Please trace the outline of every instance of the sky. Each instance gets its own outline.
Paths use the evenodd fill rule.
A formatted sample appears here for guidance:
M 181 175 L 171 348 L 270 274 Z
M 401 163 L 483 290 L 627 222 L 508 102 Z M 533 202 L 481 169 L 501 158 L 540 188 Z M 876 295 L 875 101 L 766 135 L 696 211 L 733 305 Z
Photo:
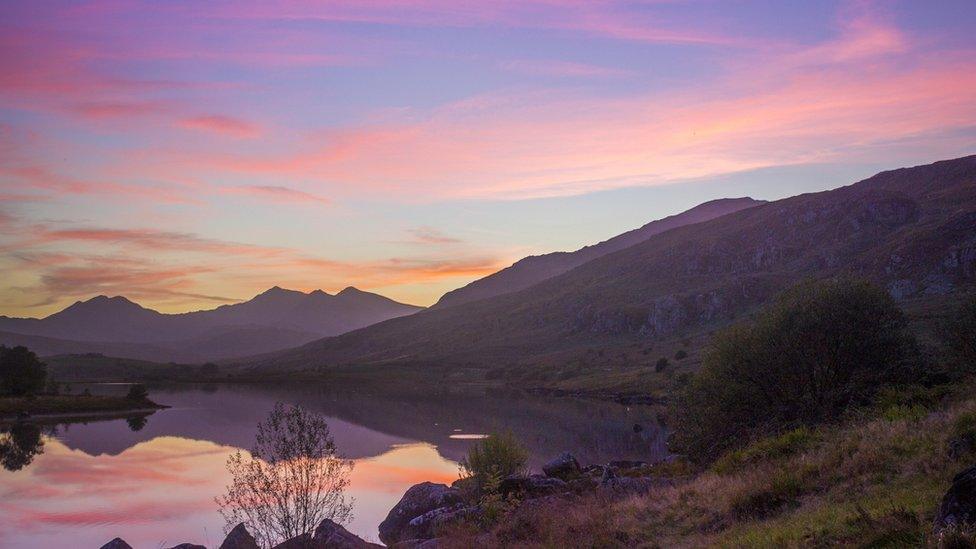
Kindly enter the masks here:
M 445 292 L 495 271 L 527 255 L 579 248 L 714 198 L 741 196 L 771 199 L 846 185 L 880 171 L 976 153 L 976 6 L 971 0 L 929 2 L 506 0 L 166 1 L 0 2 L 0 315 L 41 317 L 96 294 L 121 295 L 165 313 L 204 309 L 253 297 L 270 286 L 334 292 L 351 285 L 414 304 L 429 305 Z

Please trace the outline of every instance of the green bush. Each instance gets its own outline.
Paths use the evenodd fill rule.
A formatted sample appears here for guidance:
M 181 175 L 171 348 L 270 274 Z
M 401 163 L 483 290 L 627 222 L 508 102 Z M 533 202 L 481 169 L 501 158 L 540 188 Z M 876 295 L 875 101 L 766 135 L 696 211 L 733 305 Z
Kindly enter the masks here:
M 765 435 L 802 425 L 811 425 L 835 418 L 852 406 L 869 403 L 881 386 L 909 382 L 917 373 L 917 346 L 906 328 L 906 318 L 886 292 L 864 281 L 835 280 L 801 284 L 784 293 L 752 322 L 735 325 L 715 336 L 703 359 L 702 369 L 689 383 L 678 389 L 674 412 L 675 428 L 671 447 L 698 462 L 711 461 L 728 450 Z
M 0 394 L 19 395 L 35 394 L 44 390 L 47 373 L 45 364 L 39 360 L 35 353 L 22 346 L 18 346 L 10 348 L 0 345 Z
M 493 434 L 477 442 L 470 448 L 467 456 L 460 464 L 463 477 L 474 478 L 479 488 L 484 491 L 497 490 L 497 486 L 504 477 L 524 474 L 527 470 L 528 453 L 510 431 L 497 434 Z

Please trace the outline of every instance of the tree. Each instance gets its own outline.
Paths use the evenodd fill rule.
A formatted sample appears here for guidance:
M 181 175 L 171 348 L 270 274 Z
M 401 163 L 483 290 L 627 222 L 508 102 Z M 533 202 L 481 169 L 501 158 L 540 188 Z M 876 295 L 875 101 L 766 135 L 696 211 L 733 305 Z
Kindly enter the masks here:
M 677 392 L 672 448 L 698 461 L 709 461 L 728 449 L 780 429 L 813 424 L 834 418 L 850 407 L 867 403 L 882 385 L 911 381 L 917 372 L 917 345 L 907 330 L 905 317 L 887 292 L 864 281 L 836 280 L 804 283 L 784 293 L 751 323 L 738 324 L 714 336 L 699 373 Z
M 132 400 L 139 401 L 143 401 L 148 399 L 148 391 L 143 384 L 135 384 L 130 387 L 127 395 L 127 399 Z
M 45 364 L 40 361 L 35 354 L 25 347 L 19 346 L 10 348 L 0 345 L 0 394 L 20 395 L 40 393 L 44 388 L 47 375 Z
M 281 541 L 312 532 L 323 519 L 330 519 L 340 524 L 350 521 L 353 502 L 346 499 L 344 494 L 354 462 L 340 457 L 324 417 L 297 406 L 286 406 L 279 401 L 266 419 L 258 424 L 254 446 L 248 455 L 239 450 L 228 458 L 227 466 L 232 478 L 225 495 L 215 498 L 229 529 L 242 521 L 262 546 L 269 547 Z

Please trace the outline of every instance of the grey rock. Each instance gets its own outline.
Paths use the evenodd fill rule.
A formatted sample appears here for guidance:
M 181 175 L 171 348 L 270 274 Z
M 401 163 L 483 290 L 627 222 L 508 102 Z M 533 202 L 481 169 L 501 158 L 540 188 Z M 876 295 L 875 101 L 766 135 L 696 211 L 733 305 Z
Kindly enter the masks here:
M 935 519 L 935 528 L 937 533 L 949 527 L 962 528 L 976 526 L 976 465 L 961 472 L 954 477 L 952 484 L 942 500 Z
M 254 537 L 248 531 L 243 523 L 240 523 L 231 530 L 218 549 L 260 549 Z
M 428 482 L 424 482 L 413 486 L 408 490 L 379 526 L 379 539 L 387 545 L 392 545 L 400 541 L 412 538 L 417 536 L 405 535 L 405 530 L 413 519 L 433 510 L 454 505 L 460 502 L 461 498 L 458 490 L 445 485 Z
M 132 547 L 126 542 L 120 538 L 117 537 L 102 546 L 100 549 L 132 549 Z
M 431 510 L 411 520 L 402 532 L 404 537 L 420 540 L 427 540 L 435 537 L 442 526 L 473 516 L 481 512 L 478 507 L 469 507 L 460 503 Z
M 508 477 L 502 481 L 499 487 L 499 492 L 504 496 L 514 495 L 519 497 L 528 498 L 535 498 L 567 491 L 567 483 L 561 479 L 535 474 L 527 476 L 512 476 Z
M 564 452 L 544 465 L 543 470 L 546 476 L 560 479 L 565 481 L 570 480 L 579 476 L 581 471 L 580 465 L 573 455 L 568 452 Z
M 962 435 L 951 438 L 947 444 L 947 455 L 954 460 L 959 460 L 968 455 L 976 451 L 976 433 L 967 433 Z
M 206 549 L 206 547 L 202 545 L 187 543 L 184 543 L 177 545 L 168 549 Z

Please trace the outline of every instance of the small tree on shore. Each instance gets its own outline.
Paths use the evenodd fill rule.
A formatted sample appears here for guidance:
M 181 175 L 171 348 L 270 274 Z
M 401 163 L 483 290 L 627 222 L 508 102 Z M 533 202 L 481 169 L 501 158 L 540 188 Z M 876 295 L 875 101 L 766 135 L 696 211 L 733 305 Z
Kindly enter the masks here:
M 522 446 L 511 432 L 502 432 L 491 435 L 477 442 L 469 449 L 467 457 L 460 464 L 462 476 L 468 478 L 474 478 L 477 485 L 481 490 L 489 490 L 507 476 L 523 474 L 526 472 L 528 453 Z
M 148 391 L 144 384 L 135 384 L 130 387 L 126 397 L 130 400 L 139 401 L 144 401 L 148 399 Z
M 16 395 L 16 396 L 40 393 L 44 389 L 47 373 L 45 364 L 39 360 L 35 353 L 22 346 L 11 347 L 0 346 L 0 394 Z
M 258 424 L 255 444 L 249 455 L 239 450 L 228 458 L 227 467 L 232 477 L 226 494 L 215 499 L 229 529 L 242 521 L 263 547 L 270 547 L 281 541 L 311 532 L 325 518 L 340 524 L 350 521 L 353 502 L 344 496 L 354 462 L 339 457 L 325 418 L 300 407 L 277 403 L 267 419 Z

